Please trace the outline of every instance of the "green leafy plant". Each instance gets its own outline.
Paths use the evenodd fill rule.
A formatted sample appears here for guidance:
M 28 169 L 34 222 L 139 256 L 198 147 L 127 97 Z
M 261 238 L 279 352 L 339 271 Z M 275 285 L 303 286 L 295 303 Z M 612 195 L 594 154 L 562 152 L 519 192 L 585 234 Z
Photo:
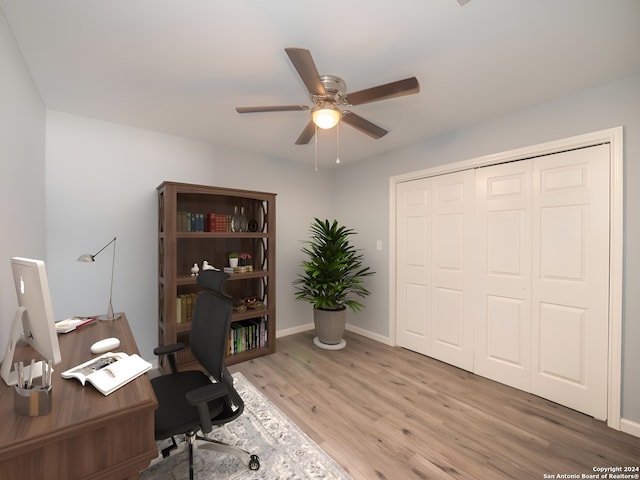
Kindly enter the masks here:
M 238 253 L 234 252 L 230 252 L 232 253 L 229 253 L 228 258 L 238 258 Z
M 310 228 L 311 240 L 303 242 L 307 245 L 301 249 L 308 257 L 300 265 L 304 270 L 293 283 L 296 290 L 295 299 L 310 302 L 315 309 L 330 310 L 340 310 L 348 307 L 355 312 L 361 310 L 364 306 L 357 298 L 364 298 L 371 293 L 364 287 L 364 278 L 375 273 L 368 267 L 362 266 L 363 255 L 349 241 L 349 237 L 357 232 L 340 225 L 335 219 L 331 224 L 328 219 L 323 221 L 315 218 Z

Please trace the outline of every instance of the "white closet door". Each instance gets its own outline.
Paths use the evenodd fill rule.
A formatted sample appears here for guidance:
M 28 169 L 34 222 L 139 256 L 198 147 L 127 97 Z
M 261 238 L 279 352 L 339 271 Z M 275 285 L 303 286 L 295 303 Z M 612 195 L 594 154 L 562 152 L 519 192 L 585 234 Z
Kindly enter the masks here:
M 396 229 L 396 253 L 397 273 L 396 296 L 396 339 L 398 345 L 429 356 L 427 325 L 431 309 L 431 250 L 430 246 L 431 228 L 431 180 L 426 178 L 398 184 L 396 191 L 397 224 Z
M 473 369 L 473 321 L 470 308 L 471 294 L 470 256 L 473 239 L 470 219 L 473 213 L 473 171 L 466 171 L 399 184 L 397 188 L 397 278 L 396 337 L 399 345 L 468 370 Z
M 430 356 L 469 371 L 473 371 L 473 336 L 472 295 L 473 275 L 471 257 L 474 239 L 473 227 L 474 193 L 474 171 L 468 170 L 432 178 L 432 234 L 431 238 L 432 250 L 432 309 L 428 324 L 428 331 Z
M 606 419 L 607 411 L 609 245 L 609 144 L 592 147 L 533 159 L 533 253 L 532 337 L 533 341 L 533 393 L 601 419 Z
M 477 295 L 474 373 L 529 392 L 531 384 L 531 220 L 531 161 L 522 161 L 476 169 L 476 189 L 477 253 L 478 263 L 476 289 Z
M 399 345 L 562 404 L 601 419 L 607 416 L 609 276 L 609 145 L 601 145 L 536 158 L 406 182 L 397 187 L 397 340 Z

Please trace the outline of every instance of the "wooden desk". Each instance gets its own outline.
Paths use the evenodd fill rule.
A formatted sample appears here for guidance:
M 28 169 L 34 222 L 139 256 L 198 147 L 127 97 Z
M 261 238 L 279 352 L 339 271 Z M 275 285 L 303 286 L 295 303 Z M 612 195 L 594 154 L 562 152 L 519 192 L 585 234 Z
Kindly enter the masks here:
M 118 321 L 97 321 L 95 325 L 85 326 L 73 332 L 59 336 L 62 363 L 54 367 L 52 386 L 53 400 L 51 414 L 39 417 L 20 416 L 13 411 L 13 387 L 7 387 L 0 379 L 0 480 L 31 479 L 37 480 L 104 479 L 137 479 L 139 472 L 148 466 L 157 453 L 154 437 L 154 414 L 157 404 L 148 376 L 143 375 L 106 397 L 88 384 L 84 387 L 76 380 L 65 380 L 60 377 L 60 373 L 91 358 L 90 347 L 95 341 L 109 337 L 117 337 L 122 342 L 117 351 L 139 353 L 126 318 L 123 314 Z M 25 347 L 21 355 L 29 348 Z

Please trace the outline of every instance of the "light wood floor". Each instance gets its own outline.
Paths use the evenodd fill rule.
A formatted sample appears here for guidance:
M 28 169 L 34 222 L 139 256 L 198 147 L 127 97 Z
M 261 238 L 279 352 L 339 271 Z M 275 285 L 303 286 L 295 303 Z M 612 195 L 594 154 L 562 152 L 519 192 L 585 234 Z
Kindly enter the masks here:
M 232 372 L 240 372 L 342 466 L 355 479 L 477 479 L 481 480 L 553 478 L 543 475 L 574 474 L 594 474 L 593 467 L 640 466 L 640 439 L 607 427 L 604 423 L 569 409 L 406 350 L 387 346 L 350 332 L 346 333 L 347 349 L 327 352 L 312 345 L 313 332 L 305 332 L 277 339 L 277 353 L 232 366 Z

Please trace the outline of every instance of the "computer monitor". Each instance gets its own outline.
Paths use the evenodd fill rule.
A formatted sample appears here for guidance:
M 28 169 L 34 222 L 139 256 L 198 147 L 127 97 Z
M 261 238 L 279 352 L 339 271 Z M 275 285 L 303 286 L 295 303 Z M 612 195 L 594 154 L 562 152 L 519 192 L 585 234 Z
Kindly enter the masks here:
M 18 257 L 12 257 L 11 264 L 15 287 L 19 306 L 14 320 L 7 348 L 1 369 L 1 376 L 7 385 L 15 385 L 17 381 L 17 372 L 11 370 L 14 360 L 14 354 L 17 342 L 22 339 L 31 346 L 46 360 L 56 364 L 61 363 L 61 357 L 46 271 L 45 264 L 42 260 L 38 260 Z M 38 361 L 35 365 L 33 373 L 29 373 L 29 365 L 25 367 L 24 375 L 39 378 L 42 374 L 42 362 Z

